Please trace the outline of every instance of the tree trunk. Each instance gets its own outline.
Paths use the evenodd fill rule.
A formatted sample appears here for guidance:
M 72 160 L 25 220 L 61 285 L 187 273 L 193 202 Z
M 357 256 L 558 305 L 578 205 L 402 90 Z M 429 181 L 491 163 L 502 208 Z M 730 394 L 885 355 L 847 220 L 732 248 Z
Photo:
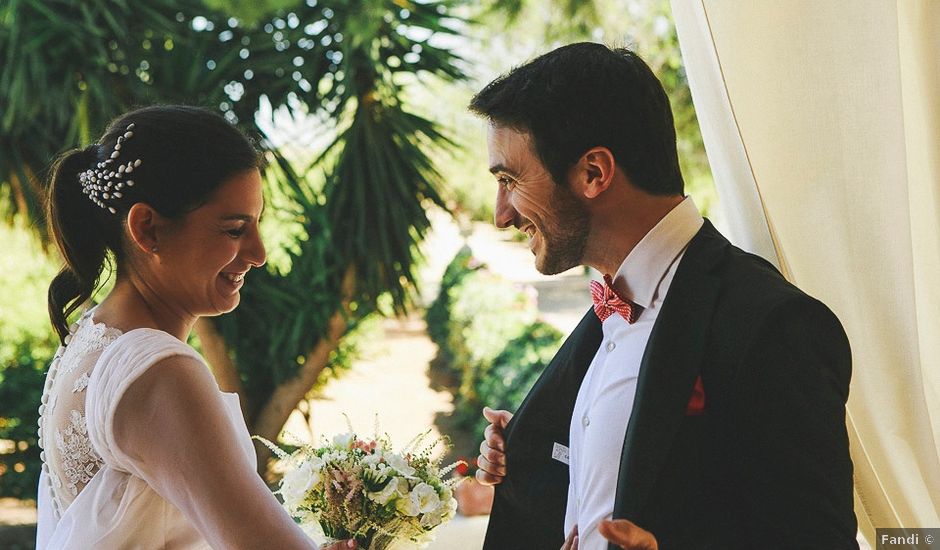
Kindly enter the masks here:
M 16 209 L 22 216 L 27 217 L 29 216 L 29 209 L 22 183 L 16 173 L 12 173 L 11 176 L 10 183 L 13 199 L 16 205 Z
M 341 306 L 331 317 L 324 335 L 307 355 L 304 363 L 296 376 L 277 387 L 256 417 L 251 426 L 251 433 L 275 442 L 282 429 L 298 402 L 305 398 L 310 389 L 315 383 L 328 363 L 330 353 L 337 348 L 340 340 L 346 332 L 348 325 L 346 320 L 350 314 L 349 306 L 355 283 L 355 272 L 351 266 L 345 273 L 342 284 L 342 295 Z M 267 471 L 268 462 L 272 455 L 271 451 L 259 442 L 255 441 L 258 463 L 258 471 L 264 478 Z
M 203 351 L 220 388 L 224 392 L 232 392 L 238 394 L 243 416 L 247 417 L 247 397 L 235 365 L 229 353 L 227 344 L 222 336 L 217 330 L 211 319 L 207 318 L 199 318 L 196 323 L 194 329 L 200 340 Z

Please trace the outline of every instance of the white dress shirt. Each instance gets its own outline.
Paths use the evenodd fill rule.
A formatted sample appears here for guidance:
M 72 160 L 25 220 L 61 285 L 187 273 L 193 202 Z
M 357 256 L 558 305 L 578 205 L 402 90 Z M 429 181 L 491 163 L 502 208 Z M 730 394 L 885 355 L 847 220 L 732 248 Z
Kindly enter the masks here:
M 637 377 L 648 340 L 678 265 L 688 244 L 704 223 L 692 199 L 688 197 L 661 220 L 636 246 L 625 259 L 614 277 L 615 286 L 626 289 L 625 296 L 644 309 L 632 326 L 616 312 L 602 322 L 603 339 L 585 375 L 578 394 L 570 425 L 569 471 L 570 477 L 565 524 L 565 535 L 578 524 L 580 550 L 607 550 L 607 541 L 598 531 L 599 522 L 612 516 L 623 444 L 635 397 Z

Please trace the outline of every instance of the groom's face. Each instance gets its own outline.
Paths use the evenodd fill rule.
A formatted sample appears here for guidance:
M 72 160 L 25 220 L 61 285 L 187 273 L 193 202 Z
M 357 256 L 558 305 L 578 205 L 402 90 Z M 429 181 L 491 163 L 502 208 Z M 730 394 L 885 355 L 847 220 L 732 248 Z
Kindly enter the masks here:
M 536 268 L 543 274 L 556 274 L 581 264 L 590 227 L 590 218 L 584 207 L 570 190 L 568 181 L 558 185 L 536 155 L 530 134 L 491 123 L 488 130 L 488 144 L 490 169 L 498 184 L 494 223 L 501 228 L 513 227 L 527 234 L 529 247 L 535 256 Z

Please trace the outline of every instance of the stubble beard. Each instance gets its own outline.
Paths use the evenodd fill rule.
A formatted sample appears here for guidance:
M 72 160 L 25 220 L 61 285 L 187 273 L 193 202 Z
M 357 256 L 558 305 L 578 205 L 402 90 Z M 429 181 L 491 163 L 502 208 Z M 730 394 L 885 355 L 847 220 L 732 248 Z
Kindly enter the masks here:
M 547 275 L 556 275 L 581 264 L 590 232 L 590 215 L 573 194 L 565 186 L 555 185 L 549 200 L 549 210 L 554 213 L 553 219 L 547 222 L 540 232 L 542 254 L 536 253 L 536 269 L 541 273 Z

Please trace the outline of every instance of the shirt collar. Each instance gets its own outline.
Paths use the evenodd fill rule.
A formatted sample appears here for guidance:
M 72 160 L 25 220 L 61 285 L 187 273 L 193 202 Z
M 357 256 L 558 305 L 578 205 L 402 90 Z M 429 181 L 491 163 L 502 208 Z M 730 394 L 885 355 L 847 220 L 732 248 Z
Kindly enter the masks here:
M 650 308 L 656 299 L 660 284 L 670 267 L 702 226 L 704 221 L 691 197 L 687 197 L 676 206 L 651 229 L 626 257 L 613 278 L 621 283 L 618 287 L 626 289 L 625 296 L 643 308 Z

